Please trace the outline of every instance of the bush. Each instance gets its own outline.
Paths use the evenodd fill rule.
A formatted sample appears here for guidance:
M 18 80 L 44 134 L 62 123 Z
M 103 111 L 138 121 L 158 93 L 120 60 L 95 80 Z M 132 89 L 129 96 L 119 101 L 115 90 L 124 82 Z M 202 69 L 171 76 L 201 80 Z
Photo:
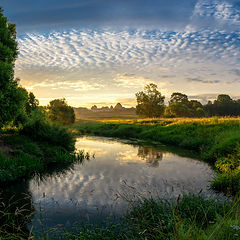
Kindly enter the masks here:
M 67 129 L 61 127 L 55 124 L 50 123 L 46 118 L 44 114 L 39 109 L 35 111 L 34 110 L 28 122 L 24 125 L 22 130 L 19 132 L 22 134 L 30 137 L 31 139 L 36 140 L 42 142 L 46 142 L 51 145 L 59 146 L 63 148 L 68 151 L 73 151 L 74 149 L 74 141 L 73 137 L 70 132 L 67 131 Z

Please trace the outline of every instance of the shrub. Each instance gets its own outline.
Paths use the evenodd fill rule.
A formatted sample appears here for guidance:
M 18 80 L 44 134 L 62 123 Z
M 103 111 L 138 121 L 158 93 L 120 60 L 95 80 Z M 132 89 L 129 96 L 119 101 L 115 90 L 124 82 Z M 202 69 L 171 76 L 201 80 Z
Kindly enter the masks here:
M 73 151 L 74 149 L 74 141 L 73 137 L 70 132 L 67 131 L 67 129 L 61 127 L 55 124 L 51 124 L 46 118 L 44 114 L 38 109 L 39 110 L 33 111 L 33 112 L 29 120 L 23 127 L 23 128 L 20 133 L 24 135 L 29 136 L 31 139 L 36 140 L 42 142 L 46 142 L 49 144 L 62 147 L 63 148 L 68 151 Z

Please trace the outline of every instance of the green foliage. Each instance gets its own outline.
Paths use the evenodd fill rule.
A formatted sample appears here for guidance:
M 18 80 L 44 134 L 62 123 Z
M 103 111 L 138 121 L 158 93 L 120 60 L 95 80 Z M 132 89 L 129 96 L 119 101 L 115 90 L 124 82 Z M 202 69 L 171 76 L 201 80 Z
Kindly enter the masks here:
M 28 100 L 25 107 L 26 111 L 26 112 L 28 115 L 32 113 L 31 112 L 35 110 L 38 106 L 39 105 L 39 101 L 37 100 L 32 92 L 31 92 L 29 93 L 28 94 Z
M 22 177 L 26 177 L 30 175 L 34 172 L 38 170 L 39 171 L 43 170 L 43 167 L 39 158 L 34 157 L 21 151 L 17 151 L 16 153 L 15 151 L 15 156 L 12 158 L 5 157 L 0 151 L 0 181 L 1 183 L 5 182 L 14 181 Z
M 189 101 L 187 95 L 177 92 L 173 93 L 172 94 L 169 102 L 169 106 L 170 105 L 174 103 L 179 103 L 185 105 L 187 105 Z
M 27 96 L 25 92 L 22 88 L 17 87 L 16 82 L 16 84 L 12 84 L 7 87 L 3 90 L 0 90 L 0 127 L 2 127 L 4 123 L 5 124 L 10 122 L 13 120 L 17 119 L 20 115 L 24 114 L 25 108 L 25 104 L 27 101 Z
M 9 152 L 10 156 L 8 157 L 4 156 L 0 151 L 0 184 L 7 182 L 11 182 L 22 178 L 26 178 L 30 176 L 36 172 L 44 172 L 48 166 L 53 164 L 59 166 L 68 166 L 75 162 L 81 162 L 85 159 L 89 159 L 89 156 L 83 152 L 76 152 L 70 151 L 65 147 L 58 145 L 53 145 L 48 142 L 42 142 L 37 140 L 33 141 L 32 139 L 27 136 L 14 134 L 16 135 L 8 135 L 4 137 L 4 143 L 11 149 Z
M 71 134 L 66 129 L 54 124 L 51 124 L 46 118 L 45 114 L 39 109 L 37 109 L 32 112 L 28 122 L 23 126 L 23 128 L 20 132 L 24 135 L 28 136 L 32 139 L 41 142 L 45 142 L 53 146 L 58 146 L 68 151 L 70 151 L 74 150 L 74 142 L 75 142 Z
M 217 97 L 213 104 L 210 100 L 207 105 L 204 106 L 204 107 L 208 112 L 210 116 L 236 116 L 240 115 L 240 104 L 239 100 L 236 101 L 232 99 L 231 98 L 229 95 L 222 94 Z
M 133 231 L 137 232 L 144 239 L 171 239 L 178 234 L 180 225 L 184 225 L 186 230 L 194 226 L 198 229 L 205 229 L 211 223 L 216 223 L 218 216 L 225 216 L 231 209 L 232 205 L 231 203 L 216 201 L 213 199 L 205 199 L 200 196 L 188 195 L 190 196 L 184 196 L 176 201 L 159 200 L 149 199 L 144 200 L 140 205 L 134 206 L 132 210 L 127 217 L 129 221 L 129 225 L 133 227 Z
M 165 109 L 164 116 L 167 117 L 193 117 L 194 115 L 193 111 L 187 106 L 181 103 L 175 102 L 171 104 Z
M 65 99 L 56 99 L 51 101 L 47 107 L 47 112 L 49 117 L 52 121 L 64 124 L 70 124 L 75 122 L 75 115 L 74 111 L 72 107 L 68 105 Z
M 173 93 L 169 102 L 169 105 L 165 110 L 164 116 L 167 117 L 202 117 L 206 115 L 206 114 L 201 103 L 195 100 L 193 100 L 189 101 L 187 95 L 180 93 L 176 92 L 178 93 Z
M 157 89 L 157 85 L 151 83 L 151 84 L 145 86 L 144 91 L 143 91 L 136 93 L 137 103 L 136 109 L 136 113 L 141 116 L 148 117 L 159 117 L 163 115 L 164 110 L 165 106 L 164 105 L 164 101 L 165 97 L 161 95 L 161 94 Z
M 18 88 L 18 80 L 14 80 L 14 63 L 17 56 L 16 28 L 14 24 L 9 23 L 7 19 L 3 14 L 1 7 L 0 10 L 0 127 L 9 122 L 15 119 L 20 113 L 24 111 L 24 107 L 26 100 L 26 95 L 22 88 Z

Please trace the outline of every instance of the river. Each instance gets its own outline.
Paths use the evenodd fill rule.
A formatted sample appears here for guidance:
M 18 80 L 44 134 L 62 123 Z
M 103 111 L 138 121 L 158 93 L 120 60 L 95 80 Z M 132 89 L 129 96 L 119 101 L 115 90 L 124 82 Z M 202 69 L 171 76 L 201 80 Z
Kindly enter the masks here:
M 191 154 L 170 150 L 166 150 L 165 146 L 148 144 L 101 137 L 79 137 L 76 142 L 76 149 L 88 152 L 90 157 L 82 163 L 75 164 L 69 169 L 54 172 L 40 176 L 35 176 L 28 181 L 20 183 L 15 186 L 9 187 L 4 197 L 8 197 L 12 194 L 19 195 L 24 193 L 26 196 L 26 205 L 30 209 L 30 201 L 33 203 L 31 208 L 32 214 L 30 225 L 33 225 L 34 231 L 40 231 L 55 227 L 73 228 L 85 222 L 95 223 L 99 223 L 110 216 L 118 217 L 123 215 L 131 204 L 146 197 L 176 198 L 180 195 L 191 193 L 202 194 L 208 196 L 217 196 L 214 192 L 209 189 L 209 182 L 215 173 L 211 166 L 204 162 L 189 156 Z

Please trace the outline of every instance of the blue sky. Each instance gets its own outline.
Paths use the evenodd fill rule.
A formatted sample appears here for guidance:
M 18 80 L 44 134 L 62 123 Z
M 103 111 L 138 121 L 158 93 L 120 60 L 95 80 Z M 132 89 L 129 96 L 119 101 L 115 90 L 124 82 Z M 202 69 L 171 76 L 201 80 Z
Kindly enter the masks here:
M 161 92 L 168 97 L 173 91 L 181 91 L 194 98 L 203 101 L 214 98 L 218 93 L 226 93 L 236 98 L 240 98 L 240 33 L 240 2 L 236 0 L 185 0 L 181 1 L 177 0 L 124 0 L 118 1 L 96 0 L 50 0 L 46 1 L 18 0 L 0 0 L 0 6 L 3 6 L 5 15 L 13 22 L 17 23 L 19 48 L 20 53 L 16 65 L 16 76 L 21 77 L 21 85 L 34 92 L 43 105 L 51 99 L 65 97 L 69 103 L 75 106 L 83 106 L 113 104 L 119 101 L 128 106 L 136 104 L 134 94 L 146 84 L 153 82 L 157 84 Z

